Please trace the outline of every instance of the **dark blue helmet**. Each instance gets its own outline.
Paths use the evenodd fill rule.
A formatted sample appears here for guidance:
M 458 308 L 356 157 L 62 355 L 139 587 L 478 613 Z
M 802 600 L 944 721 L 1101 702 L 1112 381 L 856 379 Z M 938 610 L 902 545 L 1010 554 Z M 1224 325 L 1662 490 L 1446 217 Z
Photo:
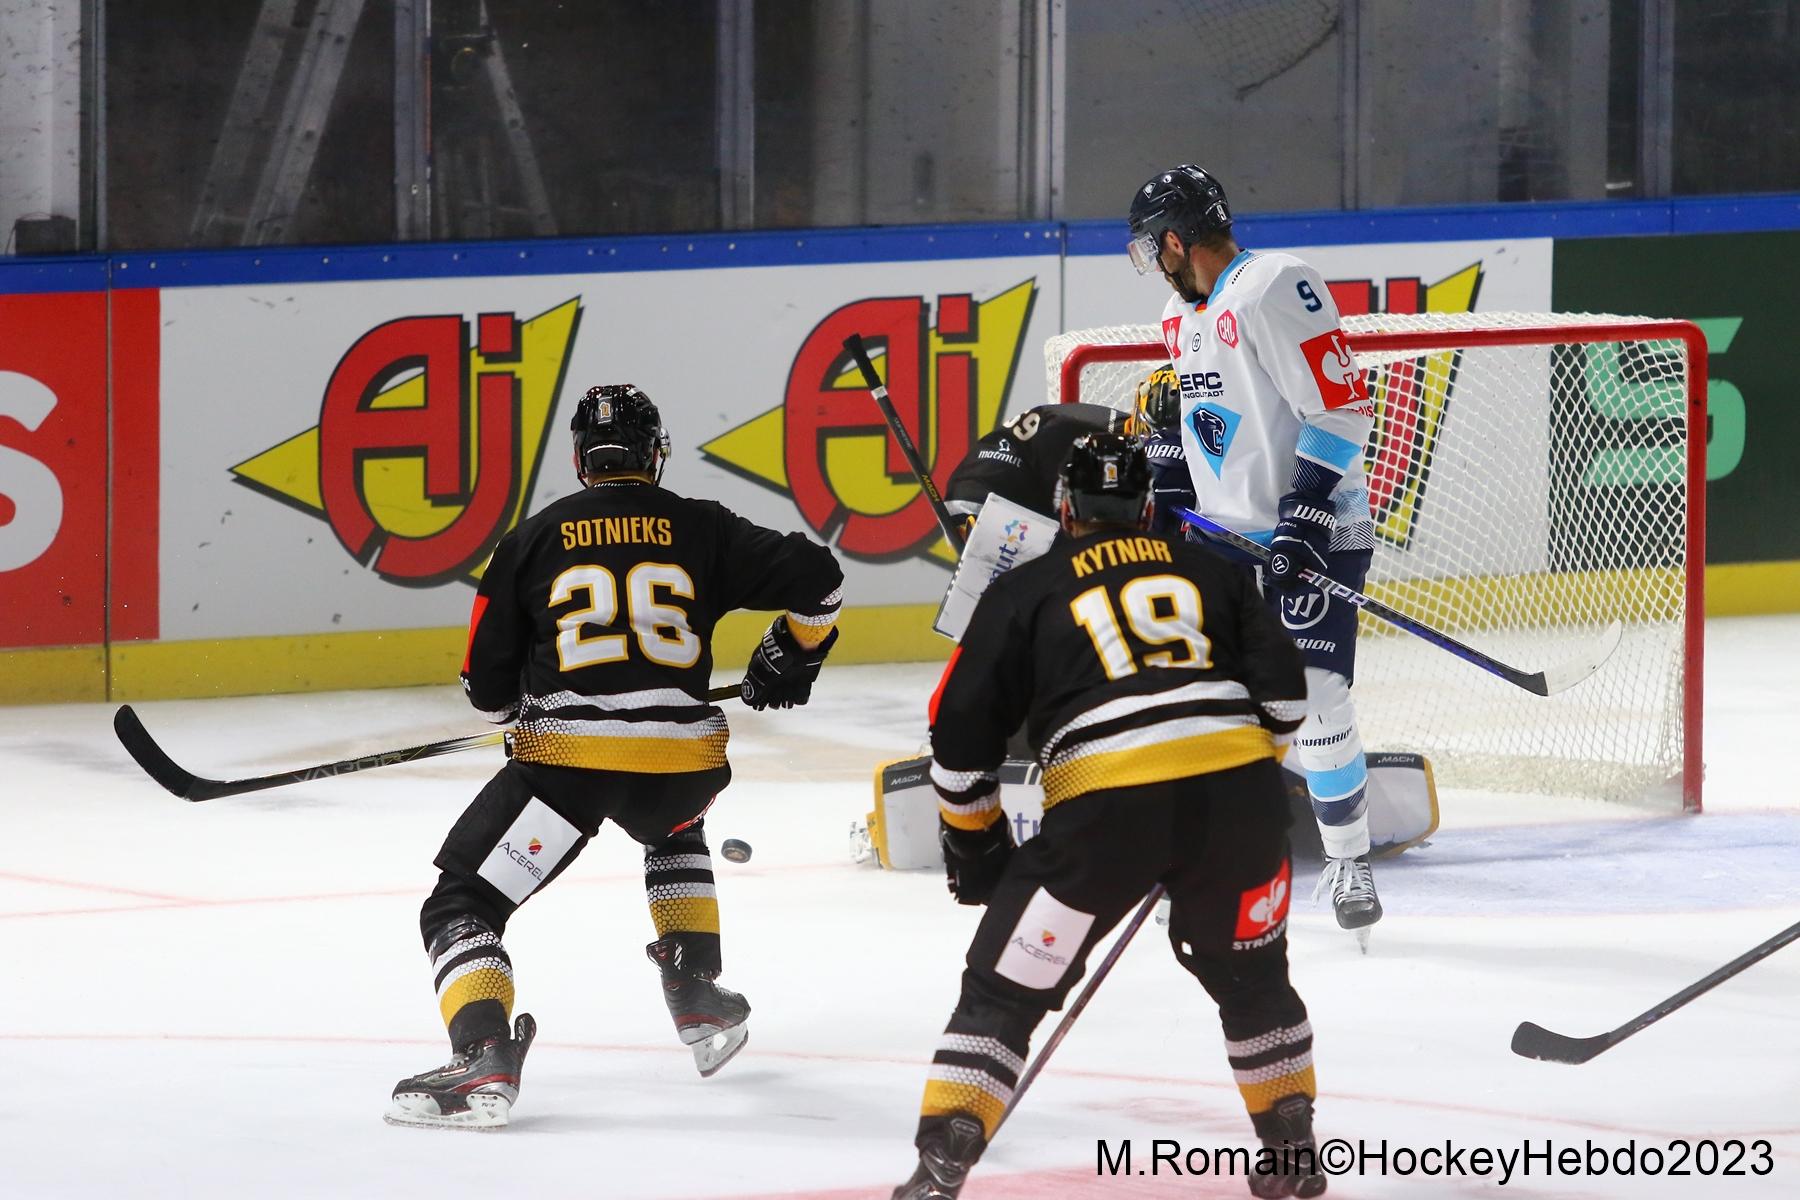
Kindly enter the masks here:
M 1207 171 L 1193 164 L 1183 164 L 1155 175 L 1135 192 L 1128 218 L 1132 239 L 1129 247 L 1132 260 L 1141 275 L 1159 268 L 1161 238 L 1165 231 L 1174 231 L 1185 247 L 1230 230 L 1233 220 L 1223 188 Z

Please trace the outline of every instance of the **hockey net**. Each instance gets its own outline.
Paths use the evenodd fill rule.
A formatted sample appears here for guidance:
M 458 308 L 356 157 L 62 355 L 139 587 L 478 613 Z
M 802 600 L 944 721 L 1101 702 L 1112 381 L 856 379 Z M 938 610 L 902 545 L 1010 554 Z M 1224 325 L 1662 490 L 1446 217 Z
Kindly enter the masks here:
M 1598 797 L 1700 809 L 1700 728 L 1706 350 L 1700 331 L 1690 323 L 1586 314 L 1435 313 L 1349 317 L 1344 324 L 1378 414 L 1365 451 L 1377 543 L 1366 590 L 1370 595 L 1503 661 L 1531 670 L 1562 661 L 1616 618 L 1626 631 L 1618 649 L 1596 675 L 1549 698 L 1529 694 L 1365 613 L 1361 619 L 1355 693 L 1363 743 L 1371 749 L 1424 752 L 1447 787 Z M 1130 407 L 1138 380 L 1169 357 L 1153 324 L 1085 329 L 1054 336 L 1045 344 L 1050 398 Z

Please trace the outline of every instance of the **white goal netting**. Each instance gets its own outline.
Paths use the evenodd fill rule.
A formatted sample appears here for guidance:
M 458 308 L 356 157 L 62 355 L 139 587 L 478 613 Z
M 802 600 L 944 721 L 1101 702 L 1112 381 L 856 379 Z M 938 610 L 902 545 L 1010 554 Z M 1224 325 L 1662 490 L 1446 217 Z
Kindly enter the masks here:
M 1434 313 L 1351 317 L 1344 324 L 1378 413 L 1366 456 L 1377 539 L 1367 593 L 1503 662 L 1534 671 L 1568 659 L 1616 618 L 1626 630 L 1619 648 L 1595 676 L 1556 696 L 1536 697 L 1366 614 L 1361 619 L 1355 694 L 1364 743 L 1371 749 L 1423 751 L 1444 785 L 1699 806 L 1699 679 L 1687 667 L 1700 630 L 1688 596 L 1699 566 L 1690 527 L 1690 487 L 1703 476 L 1690 452 L 1690 421 L 1704 442 L 1703 382 L 1690 359 L 1699 331 L 1683 323 L 1599 315 Z M 1140 378 L 1168 358 L 1155 325 L 1073 330 L 1045 344 L 1051 399 L 1129 406 Z

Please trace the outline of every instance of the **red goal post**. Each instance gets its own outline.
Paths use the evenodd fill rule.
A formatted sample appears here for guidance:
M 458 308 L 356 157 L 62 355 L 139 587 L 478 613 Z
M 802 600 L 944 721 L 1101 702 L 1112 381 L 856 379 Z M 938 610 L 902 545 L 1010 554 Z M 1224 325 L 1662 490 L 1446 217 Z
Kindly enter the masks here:
M 1448 787 L 1579 795 L 1701 811 L 1706 351 L 1703 333 L 1691 322 L 1588 314 L 1534 313 L 1431 313 L 1356 315 L 1343 323 L 1378 413 L 1365 458 L 1377 535 L 1368 593 L 1471 644 L 1519 665 L 1541 665 L 1617 618 L 1627 629 L 1620 648 L 1596 676 L 1558 696 L 1527 695 L 1365 615 L 1360 626 L 1356 693 L 1365 746 L 1427 753 Z M 1138 380 L 1169 357 L 1154 324 L 1070 331 L 1045 343 L 1050 399 L 1130 406 Z

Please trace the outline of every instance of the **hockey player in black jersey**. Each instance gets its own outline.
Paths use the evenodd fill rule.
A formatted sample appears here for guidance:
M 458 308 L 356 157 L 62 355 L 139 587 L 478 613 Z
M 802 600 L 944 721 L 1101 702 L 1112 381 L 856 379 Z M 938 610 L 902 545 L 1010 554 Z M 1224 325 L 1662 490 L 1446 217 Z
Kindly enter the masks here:
M 1046 516 L 1053 515 L 1055 484 L 1072 442 L 1090 432 L 1120 432 L 1129 417 L 1127 413 L 1102 405 L 1083 403 L 1038 405 L 979 439 L 974 449 L 954 470 L 944 490 L 947 509 L 957 518 L 971 524 L 991 493 Z
M 707 700 L 713 627 L 731 609 L 786 609 L 767 630 L 744 675 L 743 700 L 754 709 L 803 705 L 834 640 L 842 574 L 831 552 L 797 533 L 784 535 L 753 524 L 712 501 L 685 498 L 659 486 L 670 443 L 654 403 L 630 384 L 592 388 L 580 402 L 572 423 L 576 472 L 584 488 L 529 517 L 500 540 L 476 592 L 462 682 L 472 704 L 493 722 L 512 722 L 506 764 L 455 823 L 435 861 L 441 877 L 421 912 L 422 933 L 454 1056 L 446 1066 L 397 1083 L 387 1120 L 395 1124 L 487 1128 L 506 1125 L 536 1024 L 525 1014 L 508 1030 L 515 995 L 511 961 L 501 939 L 512 913 L 568 866 L 608 818 L 645 847 L 645 887 L 657 938 L 647 946 L 679 1037 L 691 1047 L 702 1076 L 718 1071 L 747 1040 L 748 1002 L 715 982 L 722 968 L 718 911 L 702 817 L 729 780 L 726 716 Z
M 1307 1011 L 1288 979 L 1285 935 L 1291 877 L 1285 803 L 1276 760 L 1306 712 L 1301 657 L 1244 572 L 1203 547 L 1148 534 L 1151 474 L 1139 440 L 1096 433 L 1077 441 L 1061 477 L 1058 511 L 1065 533 L 1045 554 L 1002 575 L 985 591 L 945 675 L 932 715 L 932 780 L 940 795 L 941 834 L 951 889 L 960 903 L 988 905 L 967 954 L 960 997 L 933 1058 L 916 1139 L 919 1165 L 894 1200 L 955 1198 L 1005 1112 L 1029 1051 L 1029 1036 L 1048 1010 L 1060 1008 L 1095 944 L 1159 881 L 1173 898 L 1169 936 L 1178 961 L 1201 982 L 1218 1006 L 1231 1065 L 1257 1135 L 1286 1162 L 1258 1159 L 1249 1187 L 1257 1197 L 1319 1196 L 1327 1183 L 1311 1160 L 1314 1080 Z M 1046 812 L 1039 835 L 1015 848 L 1001 806 L 996 775 L 1007 734 L 1023 719 L 1042 765 Z

